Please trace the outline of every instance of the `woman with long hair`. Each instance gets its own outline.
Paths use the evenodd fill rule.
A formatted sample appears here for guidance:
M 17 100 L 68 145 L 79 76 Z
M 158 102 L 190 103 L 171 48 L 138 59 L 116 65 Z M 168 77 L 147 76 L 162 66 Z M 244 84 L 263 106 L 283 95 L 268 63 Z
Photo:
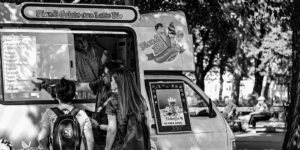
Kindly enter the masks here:
M 124 138 L 126 134 L 127 121 L 129 116 L 133 115 L 139 120 L 141 120 L 147 108 L 146 102 L 141 93 L 136 83 L 133 73 L 127 69 L 123 68 L 112 71 L 112 75 L 111 84 L 111 89 L 113 93 L 114 98 L 109 101 L 106 107 L 106 112 L 108 116 L 108 125 L 107 130 L 106 145 L 105 149 L 108 150 L 112 149 L 115 150 L 121 149 L 124 142 Z

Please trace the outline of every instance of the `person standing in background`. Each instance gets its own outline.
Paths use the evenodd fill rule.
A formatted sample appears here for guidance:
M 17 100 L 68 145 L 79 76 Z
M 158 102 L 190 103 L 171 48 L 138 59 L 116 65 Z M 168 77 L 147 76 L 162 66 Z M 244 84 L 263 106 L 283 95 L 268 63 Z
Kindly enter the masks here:
M 93 81 L 99 77 L 101 73 L 101 68 L 106 60 L 104 58 L 102 61 L 103 53 L 104 53 L 106 49 L 97 42 L 96 41 L 96 35 L 84 34 L 80 35 L 75 34 L 74 37 L 75 43 L 75 47 L 76 67 L 76 75 L 78 79 L 79 82 L 88 82 Z
M 236 115 L 236 106 L 237 108 L 236 104 L 232 101 L 232 99 L 227 96 L 225 96 L 224 99 L 226 105 L 224 109 L 223 115 L 226 120 L 228 120 L 233 119 Z

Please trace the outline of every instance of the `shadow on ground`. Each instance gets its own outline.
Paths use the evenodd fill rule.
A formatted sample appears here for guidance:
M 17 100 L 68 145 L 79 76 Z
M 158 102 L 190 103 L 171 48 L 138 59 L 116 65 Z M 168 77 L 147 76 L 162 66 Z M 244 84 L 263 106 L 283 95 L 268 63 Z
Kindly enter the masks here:
M 281 150 L 285 134 L 284 132 L 280 133 L 271 133 L 259 132 L 255 133 L 241 132 L 237 132 L 235 133 L 236 139 L 237 150 Z

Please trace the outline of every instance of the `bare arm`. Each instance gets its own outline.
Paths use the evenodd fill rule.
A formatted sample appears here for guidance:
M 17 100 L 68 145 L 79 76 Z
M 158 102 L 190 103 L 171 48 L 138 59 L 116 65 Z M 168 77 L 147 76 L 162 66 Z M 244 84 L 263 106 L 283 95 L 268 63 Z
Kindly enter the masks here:
M 83 132 L 84 132 L 84 135 L 86 139 L 88 150 L 93 150 L 94 146 L 94 138 L 92 128 L 91 122 L 89 118 L 88 117 L 85 121 Z
M 104 80 L 102 76 L 99 76 L 97 80 L 89 82 L 82 82 L 76 83 L 76 91 L 80 92 L 81 91 L 90 92 L 96 94 L 97 89 L 100 87 L 104 86 L 108 81 Z
M 107 129 L 108 125 L 103 124 L 99 124 L 95 119 L 91 119 L 92 127 L 97 127 L 95 128 L 99 127 L 101 130 L 106 131 L 107 131 Z
M 108 125 L 102 124 L 99 125 L 99 126 L 101 130 L 106 131 L 107 131 Z
M 42 118 L 40 122 L 40 133 L 39 131 L 37 139 L 39 144 L 39 148 L 41 148 L 47 150 L 49 149 L 49 138 L 50 134 L 51 130 L 50 132 L 51 121 L 50 121 L 51 119 L 49 113 L 50 112 L 49 109 L 45 109 L 47 110 L 43 113 Z
M 108 123 L 107 130 L 106 145 L 105 150 L 110 150 L 112 146 L 115 139 L 116 134 L 117 130 L 117 123 L 116 116 L 114 115 L 108 115 Z
M 39 145 L 38 147 L 43 149 L 48 150 L 48 138 L 49 132 L 47 128 L 43 127 L 42 127 L 38 135 L 38 141 Z
M 77 83 L 76 86 L 76 91 L 81 92 L 81 91 L 85 91 L 92 92 L 89 86 L 89 83 Z

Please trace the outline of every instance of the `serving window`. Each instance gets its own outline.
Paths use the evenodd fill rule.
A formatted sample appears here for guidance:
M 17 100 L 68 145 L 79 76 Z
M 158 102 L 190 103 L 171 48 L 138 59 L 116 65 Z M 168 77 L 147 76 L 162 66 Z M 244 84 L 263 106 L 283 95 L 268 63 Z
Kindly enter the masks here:
M 64 29 L 54 29 L 50 28 L 44 29 L 34 29 L 30 28 L 24 29 L 10 29 L 0 29 L 1 53 L 1 64 L 0 99 L 6 102 L 34 101 L 35 102 L 54 102 L 49 92 L 44 89 L 39 89 L 36 83 L 40 82 L 39 78 L 50 80 L 59 79 L 63 77 L 79 82 L 89 82 L 95 80 L 103 72 L 103 64 L 108 61 L 121 61 L 124 65 L 135 68 L 135 64 L 134 51 L 125 51 L 132 48 L 132 37 L 125 32 L 88 31 Z M 88 91 L 77 92 L 76 99 L 81 100 L 93 100 L 96 96 Z

